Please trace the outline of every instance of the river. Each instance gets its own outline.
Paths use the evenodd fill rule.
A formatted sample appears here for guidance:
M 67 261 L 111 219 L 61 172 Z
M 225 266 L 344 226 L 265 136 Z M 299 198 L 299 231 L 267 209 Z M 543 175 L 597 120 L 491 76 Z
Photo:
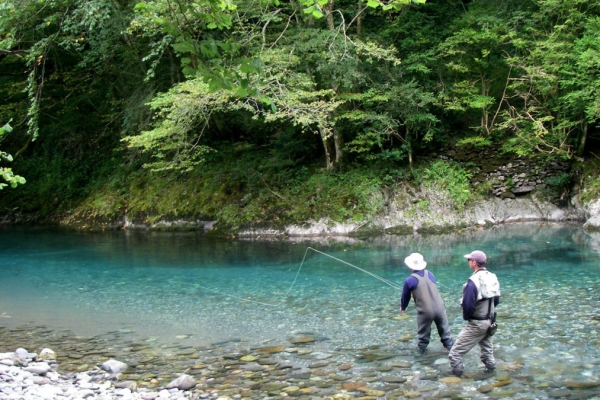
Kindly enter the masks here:
M 488 255 L 488 269 L 498 275 L 503 293 L 498 310 L 500 327 L 495 337 L 496 357 L 506 370 L 528 371 L 530 378 L 547 384 L 560 377 L 564 380 L 595 379 L 600 373 L 600 311 L 600 236 L 584 232 L 579 225 L 561 224 L 519 223 L 438 235 L 382 236 L 362 240 L 350 238 L 309 238 L 222 240 L 196 232 L 174 233 L 122 231 L 95 233 L 48 228 L 2 228 L 0 234 L 0 327 L 8 330 L 35 327 L 87 336 L 119 332 L 127 335 L 127 340 L 172 342 L 187 346 L 209 346 L 222 342 L 242 343 L 248 346 L 287 342 L 294 337 L 311 335 L 317 339 L 319 350 L 356 352 L 371 348 L 382 348 L 409 356 L 416 346 L 415 309 L 411 302 L 406 315 L 398 315 L 399 287 L 410 272 L 402 260 L 412 252 L 421 252 L 435 276 L 449 316 L 453 336 L 457 335 L 463 325 L 459 303 L 462 287 L 471 273 L 463 255 L 479 248 Z M 476 349 L 465 357 L 466 370 L 480 368 Z M 430 351 L 443 349 L 434 329 Z M 439 360 L 438 370 L 448 367 Z

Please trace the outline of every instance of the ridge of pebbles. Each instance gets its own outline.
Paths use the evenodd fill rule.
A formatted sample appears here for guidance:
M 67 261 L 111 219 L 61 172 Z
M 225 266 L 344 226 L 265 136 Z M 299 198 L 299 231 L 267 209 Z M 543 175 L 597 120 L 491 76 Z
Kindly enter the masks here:
M 14 352 L 0 353 L 0 400 L 39 400 L 70 399 L 74 400 L 87 399 L 121 399 L 125 400 L 132 399 L 150 400 L 161 399 L 176 399 L 185 397 L 184 392 L 196 386 L 195 378 L 185 374 L 168 384 L 164 389 L 156 391 L 142 388 L 138 389 L 136 381 L 117 381 L 118 375 L 128 368 L 127 364 L 112 359 L 102 363 L 101 368 L 97 367 L 90 371 L 82 372 L 59 373 L 54 351 L 47 348 L 43 349 L 40 354 L 28 352 L 25 348 L 19 348 Z
M 172 345 L 163 346 L 153 341 L 117 341 L 118 335 L 105 338 L 76 338 L 40 328 L 9 331 L 0 327 L 0 400 L 230 400 L 241 399 L 358 400 L 428 398 L 468 398 L 472 399 L 513 398 L 519 393 L 528 395 L 520 398 L 600 398 L 600 381 L 591 377 L 573 380 L 528 373 L 521 363 L 501 363 L 496 373 L 466 373 L 461 379 L 450 375 L 446 352 L 433 350 L 416 358 L 411 346 L 346 348 L 327 349 L 321 346 L 318 338 L 309 335 L 292 338 L 287 345 L 264 342 L 256 347 L 243 342 L 230 341 L 203 347 Z M 21 347 L 12 352 L 1 352 L 12 346 L 22 345 L 27 339 L 40 353 L 32 353 Z M 42 346 L 44 341 L 58 351 Z

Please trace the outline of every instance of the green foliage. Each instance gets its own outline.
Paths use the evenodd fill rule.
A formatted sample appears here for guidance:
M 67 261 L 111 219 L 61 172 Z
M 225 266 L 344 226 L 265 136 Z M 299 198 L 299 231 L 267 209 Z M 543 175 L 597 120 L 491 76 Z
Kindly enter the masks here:
M 216 170 L 207 166 L 202 179 L 216 183 L 224 199 L 212 213 L 220 223 L 233 227 L 238 227 L 248 224 L 268 223 L 273 224 L 302 224 L 309 220 L 318 220 L 325 217 L 338 222 L 353 221 L 362 221 L 381 212 L 383 208 L 383 197 L 380 193 L 380 180 L 372 172 L 354 169 L 343 173 L 333 173 L 320 169 L 314 169 L 309 166 L 288 166 L 285 173 L 273 170 L 262 170 L 264 156 L 252 149 L 245 154 L 237 154 L 235 158 L 228 155 L 222 155 L 217 158 L 220 168 Z M 213 186 L 206 183 L 201 187 Z
M 505 148 L 522 155 L 543 154 L 548 157 L 568 159 L 583 152 L 587 138 L 588 125 L 598 120 L 596 101 L 600 92 L 598 77 L 593 71 L 598 68 L 598 56 L 600 48 L 598 33 L 600 8 L 596 2 L 583 0 L 558 2 L 551 0 L 542 2 L 539 11 L 533 14 L 534 25 L 523 39 L 523 43 L 530 50 L 508 60 L 516 73 L 508 88 L 520 102 L 505 111 L 501 128 L 514 133 L 513 137 L 506 143 Z
M 581 194 L 581 199 L 583 203 L 588 203 L 597 201 L 599 199 L 600 187 L 600 161 L 596 159 L 590 162 L 583 166 L 582 177 L 583 190 Z
M 253 95 L 249 94 L 242 98 L 234 96 L 227 90 L 211 90 L 209 86 L 200 79 L 194 79 L 183 82 L 164 94 L 157 96 L 150 104 L 151 108 L 157 112 L 155 128 L 137 135 L 128 136 L 123 139 L 131 148 L 141 148 L 157 160 L 144 165 L 155 171 L 170 169 L 189 171 L 202 162 L 211 148 L 201 142 L 202 136 L 212 122 L 211 117 L 218 113 L 226 114 L 234 112 L 246 113 L 266 124 L 278 123 L 286 121 L 304 131 L 312 132 L 317 131 L 328 137 L 332 129 L 332 122 L 328 115 L 343 102 L 329 99 L 332 93 L 328 90 L 315 90 L 312 80 L 301 72 L 292 73 L 289 69 L 281 69 L 284 65 L 291 69 L 298 63 L 298 57 L 274 50 L 263 53 L 262 58 L 268 62 L 264 69 L 264 77 L 250 84 L 259 90 Z
M 474 196 L 478 199 L 486 198 L 490 196 L 492 194 L 494 182 L 490 181 L 485 181 L 475 185 L 474 190 Z
M 393 0 L 389 1 L 371 0 L 361 0 L 365 2 L 368 7 L 375 9 L 380 8 L 385 11 L 390 10 L 400 10 L 412 3 L 417 4 L 424 4 L 427 0 Z M 325 8 L 328 4 L 330 0 L 299 0 L 300 4 L 304 7 L 303 12 L 306 14 L 311 14 L 313 17 L 318 19 L 323 17 L 328 12 Z
M 19 184 L 23 184 L 27 181 L 23 177 L 14 174 L 11 168 L 0 167 L 0 177 L 7 183 L 0 182 L 0 190 L 9 185 L 13 188 L 16 188 Z M 0 127 L 0 138 L 6 133 L 12 132 L 12 126 L 7 122 L 4 126 Z M 2 160 L 10 162 L 13 161 L 13 157 L 8 153 L 0 151 L 0 161 Z
M 544 181 L 547 185 L 555 189 L 560 191 L 565 189 L 571 184 L 572 180 L 571 175 L 567 173 L 563 173 L 563 174 L 546 178 Z
M 80 220 L 84 217 L 97 219 L 120 218 L 125 214 L 130 221 L 152 223 L 162 219 L 203 219 L 216 220 L 220 225 L 236 229 L 249 224 L 302 224 L 308 220 L 316 220 L 327 217 L 336 222 L 363 221 L 381 212 L 384 206 L 379 180 L 372 172 L 357 170 L 334 174 L 321 170 L 312 170 L 304 166 L 289 167 L 283 181 L 274 170 L 261 170 L 262 161 L 266 155 L 263 151 L 253 148 L 236 150 L 224 150 L 212 155 L 202 173 L 193 172 L 184 174 L 174 171 L 146 173 L 140 171 L 130 174 L 123 172 L 93 189 L 85 201 L 72 214 L 70 221 Z
M 470 182 L 471 174 L 465 170 L 457 163 L 440 160 L 436 160 L 426 165 L 421 166 L 414 171 L 414 178 L 417 182 L 427 187 L 447 191 L 452 201 L 454 207 L 458 210 L 463 210 L 466 204 L 473 199 L 473 194 L 470 187 Z
M 457 142 L 457 146 L 471 146 L 485 148 L 485 147 L 489 147 L 492 143 L 489 137 L 474 136 L 470 136 L 470 137 L 463 138 L 458 141 Z
M 305 0 L 286 2 L 259 0 L 130 1 L 82 0 L 23 1 L 0 0 L 0 121 L 14 120 L 12 133 L 2 136 L 2 154 L 29 182 L 2 193 L 3 205 L 44 214 L 81 206 L 99 215 L 116 218 L 127 210 L 140 218 L 187 215 L 216 217 L 233 225 L 262 221 L 300 221 L 327 216 L 335 220 L 360 219 L 381 210 L 380 189 L 407 179 L 410 169 L 419 182 L 450 194 L 457 209 L 468 203 L 467 173 L 442 164 L 418 165 L 444 142 L 477 147 L 495 145 L 520 156 L 570 159 L 587 153 L 598 138 L 600 83 L 600 6 L 594 0 L 493 0 L 428 2 L 404 0 L 388 1 Z M 565 183 L 558 179 L 547 184 L 560 186 Z M 489 194 L 489 187 L 474 189 Z
M 490 135 L 494 129 L 498 100 L 501 95 L 509 70 L 506 60 L 506 55 L 513 54 L 514 50 L 509 42 L 514 32 L 513 22 L 504 18 L 510 6 L 503 3 L 485 1 L 475 3 L 470 7 L 469 11 L 455 21 L 452 34 L 438 46 L 443 63 L 443 73 L 448 75 L 446 91 L 441 89 L 439 97 L 444 109 L 461 114 L 467 118 L 469 128 L 474 130 L 481 135 Z

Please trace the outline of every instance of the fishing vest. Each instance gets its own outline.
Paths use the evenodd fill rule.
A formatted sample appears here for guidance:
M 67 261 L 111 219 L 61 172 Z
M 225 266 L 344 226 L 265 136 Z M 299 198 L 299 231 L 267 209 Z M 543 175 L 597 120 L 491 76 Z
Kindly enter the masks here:
M 482 300 L 495 297 L 499 297 L 501 294 L 500 289 L 500 285 L 496 275 L 486 270 L 479 270 L 472 274 L 469 279 L 474 283 L 477 288 L 477 300 L 478 302 Z

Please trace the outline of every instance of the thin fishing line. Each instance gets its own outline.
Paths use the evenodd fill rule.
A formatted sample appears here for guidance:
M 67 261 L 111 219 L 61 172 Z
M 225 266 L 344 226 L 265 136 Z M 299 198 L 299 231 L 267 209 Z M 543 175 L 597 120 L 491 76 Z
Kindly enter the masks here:
M 381 281 L 394 288 L 398 289 L 402 289 L 402 286 L 399 285 L 384 278 L 369 271 L 363 269 L 359 267 L 340 259 L 310 247 L 308 247 L 307 250 L 310 249 L 318 253 L 322 254 L 326 256 L 334 259 L 340 262 L 352 267 L 373 277 Z
M 274 307 L 283 303 L 288 296 L 297 281 L 309 250 L 313 251 L 331 258 L 337 261 L 347 265 L 371 276 L 396 289 L 402 289 L 402 286 L 386 279 L 380 276 L 343 260 L 308 246 L 293 281 L 285 294 L 279 302 L 273 303 L 269 303 L 233 295 L 222 293 L 208 288 L 204 288 L 212 292 L 244 301 L 251 302 L 267 306 Z

